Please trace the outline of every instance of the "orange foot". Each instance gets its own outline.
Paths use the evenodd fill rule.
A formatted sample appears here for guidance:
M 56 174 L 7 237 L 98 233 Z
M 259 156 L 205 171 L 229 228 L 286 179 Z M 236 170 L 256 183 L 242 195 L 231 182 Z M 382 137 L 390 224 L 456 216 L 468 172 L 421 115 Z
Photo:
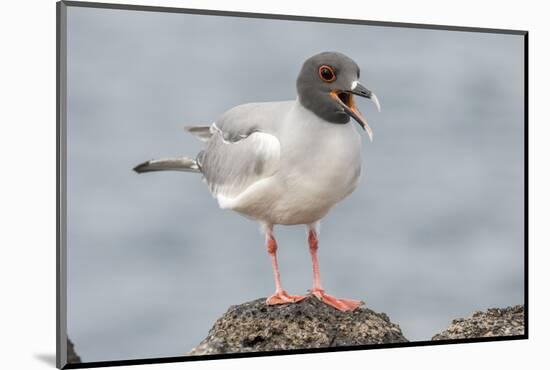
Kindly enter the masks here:
M 286 304 L 299 302 L 305 298 L 305 296 L 293 296 L 288 294 L 285 290 L 281 290 L 280 292 L 277 292 L 268 298 L 267 297 L 266 303 L 267 305 Z
M 311 293 L 313 295 L 317 298 L 322 302 L 338 310 L 343 311 L 353 311 L 363 304 L 365 302 L 358 300 L 346 299 L 340 298 L 340 299 L 325 293 L 324 290 L 318 289 L 316 290 L 312 290 Z

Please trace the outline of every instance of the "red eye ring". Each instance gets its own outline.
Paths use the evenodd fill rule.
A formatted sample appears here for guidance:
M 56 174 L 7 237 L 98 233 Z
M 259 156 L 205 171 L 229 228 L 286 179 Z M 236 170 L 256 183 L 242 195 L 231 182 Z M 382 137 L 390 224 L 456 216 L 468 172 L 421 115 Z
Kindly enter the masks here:
M 336 75 L 332 67 L 327 65 L 321 65 L 318 70 L 319 76 L 324 82 L 332 82 L 336 80 Z

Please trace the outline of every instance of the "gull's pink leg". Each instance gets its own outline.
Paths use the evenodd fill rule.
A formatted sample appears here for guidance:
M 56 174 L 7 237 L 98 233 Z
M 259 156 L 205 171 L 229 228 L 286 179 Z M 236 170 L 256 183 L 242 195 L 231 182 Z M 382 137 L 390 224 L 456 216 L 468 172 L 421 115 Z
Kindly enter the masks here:
M 282 288 L 280 280 L 280 275 L 277 258 L 276 251 L 277 253 L 277 244 L 270 227 L 266 232 L 266 242 L 267 250 L 271 258 L 273 270 L 275 281 L 275 286 L 276 290 L 274 294 L 267 299 L 266 302 L 268 305 L 283 304 L 292 303 L 297 302 L 305 298 L 304 296 L 291 296 Z
M 322 287 L 320 277 L 320 273 L 317 255 L 318 245 L 318 238 L 316 228 L 309 226 L 308 238 L 309 248 L 312 260 L 313 268 L 313 286 L 311 293 L 320 300 L 325 303 L 341 311 L 353 311 L 364 303 L 358 300 L 346 299 L 339 299 L 325 293 Z
M 318 240 L 317 233 L 314 229 L 310 229 L 308 234 L 308 238 L 309 248 L 312 260 L 313 268 L 313 291 L 322 291 L 323 289 L 321 284 L 319 267 L 317 254 L 318 246 Z

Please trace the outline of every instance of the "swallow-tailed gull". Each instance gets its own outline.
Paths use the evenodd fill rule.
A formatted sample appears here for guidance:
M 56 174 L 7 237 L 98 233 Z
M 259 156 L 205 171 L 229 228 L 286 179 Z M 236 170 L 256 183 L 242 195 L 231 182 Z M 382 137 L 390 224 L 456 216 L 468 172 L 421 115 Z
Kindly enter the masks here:
M 380 111 L 377 97 L 359 82 L 360 69 L 352 59 L 338 52 L 324 52 L 311 57 L 304 62 L 296 83 L 298 96 L 296 100 L 245 104 L 230 109 L 209 126 L 193 126 L 186 129 L 205 143 L 205 148 L 193 159 L 187 157 L 150 160 L 133 168 L 138 173 L 169 170 L 201 173 L 212 194 L 222 209 L 230 209 L 260 223 L 265 234 L 265 243 L 271 259 L 275 281 L 275 293 L 267 299 L 267 304 L 285 304 L 299 301 L 305 297 L 289 295 L 281 286 L 277 257 L 277 245 L 273 231 L 274 225 L 306 225 L 313 268 L 313 287 L 309 293 L 340 311 L 352 311 L 363 303 L 358 300 L 337 298 L 326 293 L 322 288 L 317 256 L 319 223 L 332 207 L 353 192 L 358 183 L 361 170 L 361 138 L 354 125 L 350 123 L 350 116 L 364 129 L 372 141 L 372 131 L 354 103 L 354 95 L 371 99 Z

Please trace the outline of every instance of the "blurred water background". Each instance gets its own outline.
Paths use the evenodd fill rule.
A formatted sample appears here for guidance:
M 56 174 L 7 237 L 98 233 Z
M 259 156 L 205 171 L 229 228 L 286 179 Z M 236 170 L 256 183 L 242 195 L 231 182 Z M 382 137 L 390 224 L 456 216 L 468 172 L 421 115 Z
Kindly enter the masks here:
M 68 332 L 84 362 L 183 355 L 205 337 L 212 324 L 229 306 L 271 294 L 274 288 L 270 263 L 256 224 L 234 213 L 219 210 L 198 175 L 181 173 L 134 174 L 132 167 L 145 160 L 162 156 L 195 155 L 202 144 L 182 130 L 184 125 L 210 123 L 229 108 L 247 102 L 295 99 L 295 79 L 304 59 L 320 51 L 331 50 L 346 53 L 361 66 L 361 81 L 378 95 L 383 109 L 379 114 L 367 100 L 357 103 L 375 132 L 372 144 L 364 134 L 364 174 L 357 190 L 323 221 L 319 254 L 323 282 L 329 294 L 365 300 L 369 308 L 388 313 L 410 340 L 425 340 L 445 328 L 453 318 L 467 316 L 475 310 L 523 303 L 523 160 L 523 41 L 521 36 L 495 34 L 128 11 L 68 8 Z M 292 293 L 303 293 L 311 286 L 311 266 L 303 227 L 277 227 L 283 285 Z

